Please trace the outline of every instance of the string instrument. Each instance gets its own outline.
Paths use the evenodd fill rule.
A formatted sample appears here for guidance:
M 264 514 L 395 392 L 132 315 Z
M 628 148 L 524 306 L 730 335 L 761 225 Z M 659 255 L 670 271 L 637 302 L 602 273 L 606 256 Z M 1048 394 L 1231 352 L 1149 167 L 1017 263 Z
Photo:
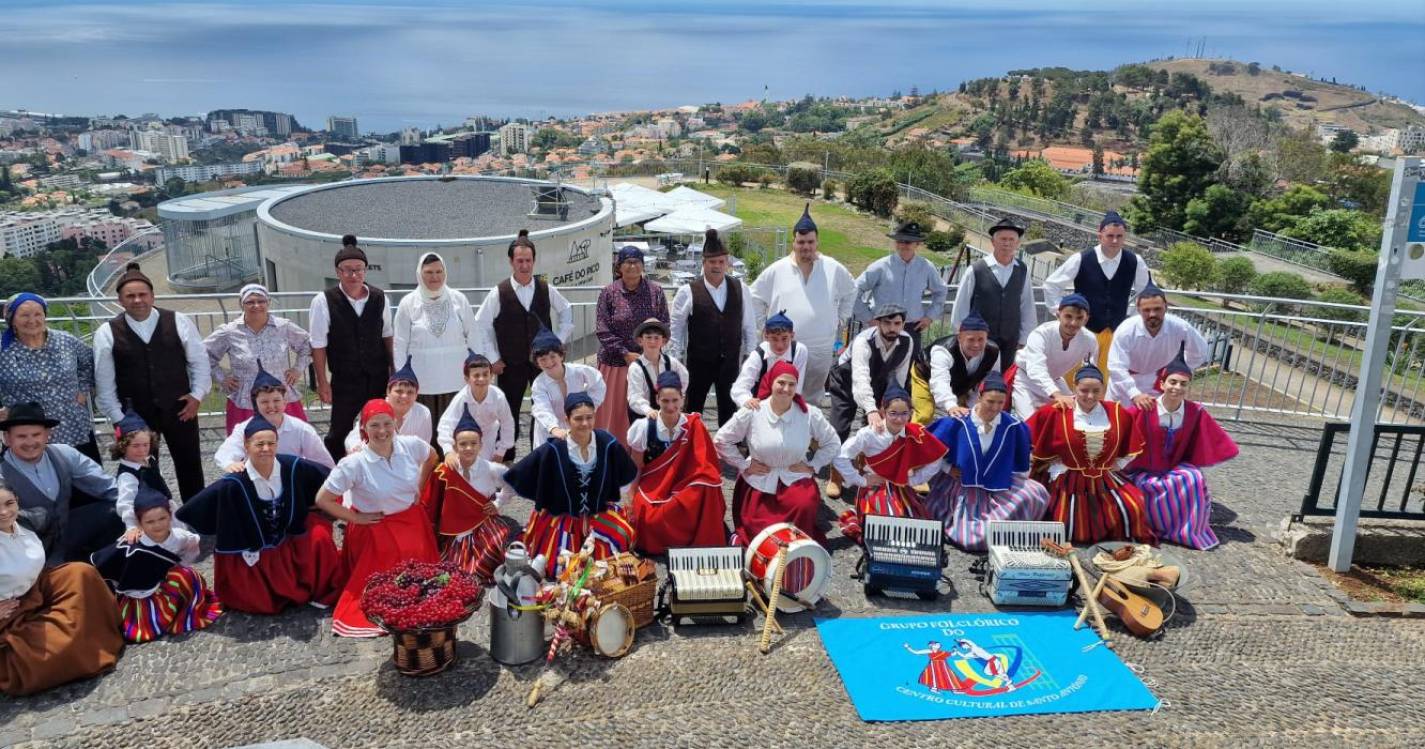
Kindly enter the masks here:
M 1131 590 L 1127 586 L 1105 574 L 1101 578 L 1097 586 L 1091 589 L 1086 584 L 1086 578 L 1076 556 L 1072 554 L 1073 549 L 1070 545 L 1058 544 L 1046 540 L 1044 545 L 1047 552 L 1067 556 L 1080 578 L 1080 584 L 1093 591 L 1087 595 L 1094 604 L 1101 604 L 1117 615 L 1127 629 L 1136 636 L 1147 637 L 1161 629 L 1165 620 L 1161 608 L 1151 600 Z

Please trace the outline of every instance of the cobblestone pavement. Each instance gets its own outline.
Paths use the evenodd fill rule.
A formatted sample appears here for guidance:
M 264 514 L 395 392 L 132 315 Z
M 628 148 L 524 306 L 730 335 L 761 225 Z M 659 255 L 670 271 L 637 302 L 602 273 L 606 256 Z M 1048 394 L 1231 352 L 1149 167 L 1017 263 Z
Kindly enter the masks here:
M 1067 746 L 1126 740 L 1149 746 L 1263 745 L 1404 747 L 1425 745 L 1418 698 L 1425 690 L 1425 626 L 1418 620 L 1349 617 L 1332 588 L 1309 568 L 1278 553 L 1270 532 L 1299 505 L 1314 457 L 1317 430 L 1286 425 L 1229 425 L 1244 449 L 1239 459 L 1208 472 L 1218 501 L 1213 518 L 1224 545 L 1210 552 L 1181 551 L 1196 582 L 1184 593 L 1188 601 L 1160 639 L 1146 642 L 1123 636 L 1118 651 L 1165 702 L 1158 712 L 1042 716 L 915 723 L 867 724 L 857 717 L 822 647 L 809 613 L 789 617 L 787 634 L 767 656 L 758 655 L 751 627 L 645 628 L 630 656 L 614 662 L 580 654 L 566 661 L 567 680 L 531 712 L 523 700 L 541 667 L 500 668 L 485 653 L 489 627 L 483 613 L 462 626 L 459 664 L 429 679 L 405 679 L 391 669 L 387 641 L 350 641 L 331 637 L 328 614 L 307 608 L 268 618 L 229 613 L 205 633 L 128 648 L 114 673 L 30 698 L 0 701 L 0 745 L 72 747 L 217 747 L 304 736 L 330 747 L 586 746 L 590 747 L 957 746 Z M 949 567 L 953 588 L 938 601 L 868 599 L 848 576 L 857 551 L 831 530 L 836 576 L 819 616 L 994 610 L 969 571 L 973 557 L 952 551 Z M 823 519 L 828 522 L 846 505 L 830 500 Z M 508 510 L 521 522 L 530 511 L 527 504 Z

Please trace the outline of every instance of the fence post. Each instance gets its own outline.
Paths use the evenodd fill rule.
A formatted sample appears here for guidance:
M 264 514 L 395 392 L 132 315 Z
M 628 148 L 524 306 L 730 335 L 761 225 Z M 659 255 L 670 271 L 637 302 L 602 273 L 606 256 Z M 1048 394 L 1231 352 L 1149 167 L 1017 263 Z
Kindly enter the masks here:
M 1257 356 L 1257 346 L 1262 340 L 1262 332 L 1267 315 L 1276 303 L 1270 302 L 1259 314 L 1259 321 L 1252 345 L 1252 363 L 1255 363 Z M 1235 415 L 1233 421 L 1240 421 L 1244 407 L 1246 390 L 1251 381 L 1250 372 L 1251 367 L 1250 362 L 1243 376 L 1243 382 Z

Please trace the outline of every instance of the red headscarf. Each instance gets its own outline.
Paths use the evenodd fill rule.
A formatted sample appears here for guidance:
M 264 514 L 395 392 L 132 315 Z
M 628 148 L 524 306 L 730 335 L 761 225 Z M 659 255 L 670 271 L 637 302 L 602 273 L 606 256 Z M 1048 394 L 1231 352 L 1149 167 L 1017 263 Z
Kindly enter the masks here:
M 786 361 L 776 361 L 763 376 L 757 388 L 756 396 L 757 400 L 765 400 L 770 396 L 773 382 L 782 375 L 790 375 L 795 379 L 799 379 L 799 373 L 794 365 Z M 807 412 L 808 408 L 806 403 L 801 394 L 794 394 L 793 401 L 803 412 Z
M 371 419 L 378 415 L 385 414 L 395 419 L 396 415 L 392 406 L 385 399 L 370 399 L 361 410 L 359 422 L 360 428 L 360 437 L 364 443 L 368 439 L 365 427 Z

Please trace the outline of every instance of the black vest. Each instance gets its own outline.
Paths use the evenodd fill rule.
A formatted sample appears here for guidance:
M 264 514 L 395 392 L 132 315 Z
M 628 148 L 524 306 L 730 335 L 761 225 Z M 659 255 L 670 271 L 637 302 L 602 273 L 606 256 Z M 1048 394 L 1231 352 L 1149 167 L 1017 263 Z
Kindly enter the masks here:
M 655 381 L 641 357 L 628 367 L 628 377 L 642 377 L 646 385 L 650 406 L 656 408 L 657 390 Z M 667 353 L 661 353 L 661 365 L 660 373 L 672 370 L 671 359 Z M 636 421 L 641 418 L 647 418 L 645 414 L 635 412 L 632 407 L 627 407 L 631 422 Z M 687 383 L 682 383 L 683 389 L 687 388 Z
M 760 345 L 753 351 L 759 358 L 760 366 L 755 380 L 751 389 L 754 395 L 761 383 L 769 367 L 768 354 L 764 352 Z M 799 342 L 793 340 L 788 348 L 786 360 L 789 363 L 794 362 Z
M 113 357 L 117 394 L 121 403 L 129 402 L 142 412 L 151 408 L 174 410 L 180 408 L 176 400 L 192 391 L 188 375 L 186 353 L 177 329 L 175 312 L 154 307 L 152 314 L 158 315 L 157 326 L 147 344 L 129 327 L 122 312 L 108 322 L 113 338 Z
M 727 294 L 723 311 L 719 310 L 701 277 L 688 283 L 692 299 L 692 305 L 688 321 L 686 353 L 686 363 L 691 369 L 701 365 L 718 366 L 721 361 L 731 360 L 740 361 L 742 356 L 741 346 L 742 342 L 743 299 L 740 281 L 726 276 L 723 283 L 727 285 Z
M 952 391 L 961 406 L 968 405 L 968 394 L 979 385 L 994 368 L 999 361 L 999 347 L 992 341 L 987 343 L 979 365 L 973 373 L 967 370 L 965 357 L 959 349 L 957 340 L 951 338 L 945 347 L 951 358 L 950 374 Z M 940 341 L 935 345 L 941 345 Z
M 883 357 L 879 348 L 874 341 L 880 334 L 875 330 L 866 342 L 870 349 L 868 367 L 874 399 L 878 405 L 890 380 L 890 375 L 912 354 L 913 340 L 908 334 L 901 334 L 889 357 Z M 907 367 L 905 380 L 899 384 L 906 390 L 910 390 L 910 368 Z
M 139 483 L 158 491 L 166 497 L 172 499 L 171 492 L 160 472 L 154 457 L 150 456 L 148 464 L 138 469 L 132 467 L 120 462 L 116 474 L 129 474 L 135 476 Z
M 1091 308 L 1086 327 L 1095 334 L 1107 329 L 1115 329 L 1126 317 L 1129 299 L 1136 274 L 1138 259 L 1136 255 L 1127 249 L 1122 250 L 1118 267 L 1112 280 L 1106 277 L 1098 261 L 1095 250 L 1091 248 L 1080 253 L 1080 266 L 1074 281 L 1074 290 L 1088 300 Z
M 552 329 L 549 286 L 545 281 L 536 277 L 530 309 L 526 310 L 516 294 L 511 279 L 507 278 L 496 287 L 501 310 L 493 321 L 496 343 L 501 360 L 508 363 L 531 362 L 531 341 L 542 327 Z
M 324 291 L 330 319 L 327 348 L 328 366 L 335 382 L 338 378 L 363 374 L 368 378 L 384 379 L 389 375 L 390 359 L 382 335 L 386 304 L 383 291 L 377 287 L 369 286 L 365 305 L 359 317 L 338 285 Z
M 1027 276 L 1026 266 L 1017 260 L 1013 264 L 1009 282 L 1002 288 L 986 259 L 981 258 L 971 266 L 975 281 L 971 306 L 988 324 L 991 340 L 1018 342 L 1021 325 L 1021 300 Z
M 643 454 L 643 461 L 646 466 L 667 451 L 669 443 L 661 440 L 658 435 L 658 416 L 646 417 L 648 423 L 646 448 Z

